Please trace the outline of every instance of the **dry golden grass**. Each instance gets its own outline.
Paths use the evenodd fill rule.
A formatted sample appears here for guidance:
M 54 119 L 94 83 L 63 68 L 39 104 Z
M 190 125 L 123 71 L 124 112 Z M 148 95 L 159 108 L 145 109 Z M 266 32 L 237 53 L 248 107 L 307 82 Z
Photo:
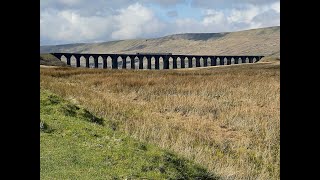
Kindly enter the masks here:
M 157 71 L 87 69 L 81 68 L 41 68 L 41 88 L 48 89 L 57 94 L 87 108 L 99 116 L 112 120 L 119 129 L 140 140 L 149 142 L 174 151 L 206 167 L 211 171 L 225 179 L 279 179 L 280 171 L 280 78 L 279 63 L 257 63 L 253 64 L 198 69 L 192 70 L 165 70 Z

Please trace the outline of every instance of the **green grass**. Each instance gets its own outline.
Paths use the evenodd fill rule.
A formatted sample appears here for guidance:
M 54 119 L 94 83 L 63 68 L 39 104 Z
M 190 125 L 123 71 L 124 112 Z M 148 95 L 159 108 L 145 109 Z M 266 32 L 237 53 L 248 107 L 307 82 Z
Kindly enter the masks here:
M 143 143 L 124 135 L 117 131 L 117 125 L 97 117 L 93 115 L 88 111 L 69 102 L 45 90 L 41 89 L 40 104 L 40 171 L 41 179 L 220 179 L 211 174 L 201 167 L 168 151 L 160 149 L 153 145 Z

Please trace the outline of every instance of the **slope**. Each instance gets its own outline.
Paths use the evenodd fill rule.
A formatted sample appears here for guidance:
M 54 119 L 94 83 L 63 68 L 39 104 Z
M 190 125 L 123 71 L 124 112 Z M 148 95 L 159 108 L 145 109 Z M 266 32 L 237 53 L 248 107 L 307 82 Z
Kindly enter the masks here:
M 142 178 L 157 179 L 216 179 L 204 169 L 184 159 L 178 157 L 172 153 L 160 149 L 155 146 L 136 141 L 118 132 L 117 131 L 117 125 L 96 117 L 86 110 L 80 107 L 74 105 L 45 90 L 41 89 L 40 108 L 40 171 L 41 179 L 132 179 Z

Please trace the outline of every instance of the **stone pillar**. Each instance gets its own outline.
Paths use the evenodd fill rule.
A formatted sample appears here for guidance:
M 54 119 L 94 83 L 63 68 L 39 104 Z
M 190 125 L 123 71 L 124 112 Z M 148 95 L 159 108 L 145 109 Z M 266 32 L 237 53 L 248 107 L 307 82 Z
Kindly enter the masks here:
M 103 69 L 106 69 L 107 67 L 107 57 L 103 56 L 102 55 L 103 61 Z
M 169 69 L 169 56 L 165 55 L 163 59 L 163 63 L 164 61 L 163 65 L 163 69 Z
M 189 59 L 188 57 L 188 68 L 192 68 L 193 66 L 192 62 L 193 58 L 194 57 L 190 57 Z
M 130 59 L 130 61 L 131 69 L 135 69 L 135 56 L 131 56 Z
M 224 58 L 226 57 L 219 57 L 220 61 L 220 65 L 224 65 Z
M 253 63 L 253 57 L 249 57 L 249 63 Z
M 139 69 L 143 69 L 143 55 L 142 57 L 138 57 L 139 59 Z
M 173 59 L 173 69 L 177 69 L 177 57 L 172 57 Z
M 110 57 L 112 58 L 112 69 L 118 69 L 118 58 L 119 57 L 115 56 Z
M 200 57 L 195 57 L 196 59 L 196 67 L 200 67 Z
M 67 65 L 71 65 L 71 57 L 66 57 L 67 61 Z M 60 60 L 61 60 L 61 59 L 60 58 Z
M 210 56 L 211 62 L 211 66 L 216 66 L 216 57 L 212 56 L 211 58 Z
M 203 58 L 204 64 L 203 62 L 204 67 L 207 67 L 208 65 L 208 58 L 210 57 L 205 57 Z
M 93 57 L 94 59 L 94 67 L 97 68 L 98 68 L 98 57 Z
M 148 56 L 150 57 L 147 57 L 147 69 L 152 69 L 152 64 L 151 60 L 152 56 Z
M 227 65 L 231 65 L 231 61 L 232 57 L 227 57 Z
M 125 64 L 127 64 L 126 59 L 128 57 L 123 56 L 121 57 L 122 59 L 122 69 L 126 69 L 127 65 Z
M 181 68 L 185 68 L 185 57 L 180 57 L 181 63 Z
M 160 69 L 160 64 L 159 66 L 160 62 L 159 64 L 160 58 L 160 56 L 156 56 L 155 59 L 155 69 Z

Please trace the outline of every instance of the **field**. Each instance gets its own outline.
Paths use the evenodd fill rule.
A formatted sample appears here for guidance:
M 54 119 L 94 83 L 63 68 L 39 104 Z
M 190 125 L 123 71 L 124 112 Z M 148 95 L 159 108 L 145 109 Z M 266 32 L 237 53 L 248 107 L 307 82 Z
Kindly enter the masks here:
M 77 106 L 45 90 L 41 90 L 40 97 L 40 161 L 40 173 L 41 179 L 135 179 L 139 178 L 154 179 L 185 179 L 189 178 L 194 179 L 198 178 L 203 179 L 215 179 L 219 178 L 207 172 L 204 168 L 176 155 L 172 153 L 133 139 L 114 129 L 112 122 L 104 119 L 98 118 L 82 107 Z
M 48 90 L 80 106 L 84 107 L 96 116 L 110 120 L 116 129 L 135 139 L 172 151 L 207 168 L 211 172 L 225 179 L 279 179 L 280 171 L 280 64 L 276 62 L 217 67 L 177 70 L 111 70 L 62 67 L 58 68 L 40 68 L 40 84 L 42 89 Z

